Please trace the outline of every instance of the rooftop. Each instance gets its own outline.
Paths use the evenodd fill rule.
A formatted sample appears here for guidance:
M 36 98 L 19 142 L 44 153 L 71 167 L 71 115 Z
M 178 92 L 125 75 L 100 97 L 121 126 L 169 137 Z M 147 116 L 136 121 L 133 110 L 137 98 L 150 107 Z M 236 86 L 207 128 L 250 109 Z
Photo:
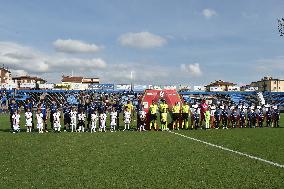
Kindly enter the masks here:
M 19 80 L 28 79 L 38 81 L 42 81 L 46 82 L 47 81 L 43 79 L 38 77 L 32 76 L 31 76 L 25 75 L 27 76 L 22 76 L 12 77 L 12 80 Z
M 216 80 L 216 81 L 211 83 L 204 87 L 218 86 L 223 85 L 230 86 L 234 86 L 238 85 L 230 82 L 226 82 L 222 80 Z
M 83 79 L 83 77 L 77 76 L 62 76 L 62 82 L 70 82 L 77 83 L 81 83 Z
M 5 71 L 11 73 L 11 71 L 10 71 L 6 68 L 4 66 L 0 68 L 1 71 Z

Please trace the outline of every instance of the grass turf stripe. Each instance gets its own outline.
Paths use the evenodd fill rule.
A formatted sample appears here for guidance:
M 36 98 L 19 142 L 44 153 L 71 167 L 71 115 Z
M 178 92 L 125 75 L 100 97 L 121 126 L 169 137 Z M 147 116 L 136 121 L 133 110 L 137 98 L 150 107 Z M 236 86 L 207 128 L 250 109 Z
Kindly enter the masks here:
M 244 153 L 237 151 L 224 147 L 214 144 L 204 141 L 191 137 L 178 133 L 171 131 L 167 131 L 170 133 L 181 136 L 182 137 L 195 141 L 208 145 L 214 147 L 227 151 L 243 156 L 260 161 L 264 162 L 266 163 L 277 167 L 284 168 L 284 165 L 267 160 L 254 156 Z

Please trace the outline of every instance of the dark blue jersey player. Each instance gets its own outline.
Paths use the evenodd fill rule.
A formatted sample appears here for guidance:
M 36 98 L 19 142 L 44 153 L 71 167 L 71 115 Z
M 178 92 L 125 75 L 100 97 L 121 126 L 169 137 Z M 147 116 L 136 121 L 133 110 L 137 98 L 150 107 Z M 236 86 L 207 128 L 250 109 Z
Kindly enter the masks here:
M 13 129 L 13 121 L 12 117 L 15 112 L 17 112 L 19 108 L 17 103 L 16 103 L 15 99 L 12 99 L 10 104 L 9 105 L 10 119 L 10 126 L 12 131 Z
M 65 104 L 63 107 L 64 123 L 64 133 L 65 131 L 66 133 L 67 125 L 70 130 L 71 122 L 71 116 L 70 118 L 71 106 L 69 104 Z
M 46 132 L 48 132 L 47 127 L 47 108 L 46 104 L 44 100 L 42 100 L 41 103 L 40 103 L 38 108 L 39 108 L 43 116 L 44 126 L 45 133 Z
M 55 112 L 56 114 L 58 107 L 56 102 L 54 101 L 56 100 L 53 100 L 51 105 L 50 106 L 49 110 L 50 108 L 50 119 L 51 127 L 53 130 L 54 122 L 53 124 L 54 120 L 54 116 L 53 116 Z

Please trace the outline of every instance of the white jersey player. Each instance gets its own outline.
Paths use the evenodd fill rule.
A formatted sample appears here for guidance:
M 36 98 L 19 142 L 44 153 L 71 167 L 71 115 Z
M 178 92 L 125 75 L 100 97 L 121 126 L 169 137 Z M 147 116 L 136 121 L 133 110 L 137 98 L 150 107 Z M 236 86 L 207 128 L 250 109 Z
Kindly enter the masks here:
M 79 129 L 78 127 L 78 132 L 82 132 L 80 131 L 84 132 L 85 126 L 85 121 L 86 117 L 85 113 L 81 110 L 81 113 L 78 114 L 78 125 Z
M 32 126 L 32 113 L 29 108 L 26 113 L 25 111 L 26 124 L 27 130 L 27 132 L 31 132 Z
M 77 125 L 77 113 L 76 108 L 73 108 L 70 113 L 71 123 L 71 132 L 72 132 L 76 131 Z
M 127 130 L 125 129 L 129 130 L 130 128 L 131 117 L 131 113 L 127 107 L 126 110 L 124 112 L 124 119 L 125 127 L 123 131 Z
M 43 126 L 44 120 L 43 119 L 43 115 L 39 109 L 38 112 L 36 114 L 37 125 L 38 131 L 39 133 L 43 133 Z
M 20 117 L 21 117 L 19 113 L 19 111 L 17 111 L 12 115 L 13 123 L 13 133 L 18 132 L 20 132 Z
M 213 117 L 214 117 L 216 110 L 216 108 L 213 104 L 210 108 L 210 116 Z
M 54 130 L 60 132 L 61 127 L 60 120 L 61 115 L 60 114 L 59 110 L 56 110 L 58 111 L 53 114 Z
M 100 114 L 100 125 L 101 123 L 100 128 L 101 133 L 102 131 L 106 132 L 106 120 L 107 116 L 105 112 L 104 112 Z
M 139 116 L 140 120 L 139 131 L 142 132 L 140 131 L 145 131 L 146 121 L 146 112 L 144 110 L 140 110 L 142 111 L 139 111 Z
M 91 133 L 94 132 L 96 132 L 97 127 L 98 115 L 96 111 L 94 111 L 91 115 Z
M 115 112 L 115 108 L 113 108 L 112 112 L 110 114 L 110 122 L 111 132 L 115 131 L 115 130 L 117 123 L 117 117 L 118 115 L 116 111 Z

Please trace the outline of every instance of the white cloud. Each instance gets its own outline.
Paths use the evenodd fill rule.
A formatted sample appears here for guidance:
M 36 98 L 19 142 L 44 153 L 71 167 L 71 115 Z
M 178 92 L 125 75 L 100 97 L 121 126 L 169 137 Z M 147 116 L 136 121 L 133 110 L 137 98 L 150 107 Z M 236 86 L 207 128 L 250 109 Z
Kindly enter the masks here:
M 103 59 L 99 58 L 85 59 L 87 58 L 73 58 L 67 57 L 63 55 L 59 56 L 57 54 L 49 55 L 46 54 L 29 47 L 24 46 L 16 43 L 6 42 L 0 42 L 0 64 L 4 64 L 4 65 L 13 71 L 18 75 L 35 74 L 59 73 L 65 72 L 64 73 L 70 72 L 69 73 L 73 70 L 77 71 L 83 74 L 91 74 L 99 70 L 107 68 L 107 63 Z
M 0 42 L 0 65 L 3 64 L 10 69 L 13 75 L 32 75 L 42 77 L 50 82 L 60 82 L 62 73 L 66 75 L 71 73 L 73 70 L 75 75 L 90 77 L 101 77 L 102 82 L 121 83 L 130 83 L 131 79 L 130 74 L 132 70 L 134 74 L 134 81 L 137 83 L 160 84 L 158 83 L 168 82 L 168 79 L 172 73 L 171 69 L 157 63 L 150 62 L 130 63 L 125 63 L 109 64 L 104 60 L 100 58 L 80 58 L 64 54 L 58 54 L 54 53 L 49 55 L 32 48 L 15 43 L 5 42 Z
M 124 46 L 130 47 L 143 49 L 159 47 L 164 46 L 167 42 L 168 41 L 164 38 L 160 36 L 147 32 L 141 32 L 139 33 L 126 33 L 120 36 L 118 40 L 121 45 Z
M 181 67 L 181 70 L 190 74 L 190 76 L 192 76 L 197 77 L 202 75 L 202 73 L 199 63 L 196 63 L 192 64 L 181 64 L 180 69 Z
M 77 57 L 73 55 L 62 54 L 60 53 L 47 54 L 30 47 L 24 46 L 20 44 L 8 42 L 0 42 L 0 65 L 3 64 L 11 70 L 13 76 L 27 75 L 37 76 L 41 77 L 49 82 L 61 82 L 61 73 L 67 75 L 74 71 L 74 75 L 89 77 L 100 77 L 101 82 L 114 83 L 131 83 L 130 73 L 133 71 L 134 81 L 135 84 L 168 84 L 179 83 L 179 81 L 186 81 L 186 79 L 190 78 L 190 82 L 196 78 L 187 76 L 190 74 L 180 74 L 180 69 L 173 66 L 166 66 L 157 62 L 149 62 L 146 60 L 142 62 L 126 62 L 108 63 L 103 59 L 94 57 L 90 58 Z M 193 73 L 193 76 L 200 75 L 201 71 L 198 65 L 193 64 L 193 66 L 183 65 L 185 72 L 187 69 L 187 73 Z
M 69 39 L 65 40 L 61 39 L 57 39 L 53 44 L 56 50 L 60 52 L 69 53 L 95 53 L 101 50 L 103 48 L 98 46 L 95 44 L 89 44 L 79 40 L 75 40 Z
M 0 64 L 3 64 L 12 68 L 12 69 L 19 70 L 24 70 L 28 72 L 46 72 L 49 68 L 48 64 L 47 63 L 48 57 L 42 53 L 35 50 L 29 47 L 23 46 L 15 43 L 7 42 L 0 42 Z
M 10 70 L 11 72 L 13 77 L 16 76 L 24 76 L 29 74 L 24 70 L 16 70 L 12 69 Z
M 202 10 L 202 14 L 205 18 L 209 19 L 213 17 L 213 16 L 217 16 L 217 12 L 215 10 L 211 9 L 204 9 Z
M 89 59 L 73 58 L 55 58 L 57 59 L 50 60 L 50 64 L 51 69 L 56 70 L 60 70 L 69 71 L 74 69 L 74 68 L 78 71 L 84 72 L 82 71 L 88 71 L 86 72 L 93 70 L 102 69 L 106 68 L 107 65 L 105 61 L 100 58 Z
M 131 82 L 131 71 L 133 74 L 133 80 L 132 80 L 134 83 L 145 84 L 156 84 L 160 83 L 169 82 L 168 79 L 170 77 L 171 73 L 172 70 L 161 65 L 152 63 L 151 67 L 147 63 L 143 62 L 139 62 L 141 63 L 130 63 L 114 64 L 110 65 L 107 69 L 102 71 L 100 76 L 103 78 L 103 82 L 120 83 L 129 83 Z

